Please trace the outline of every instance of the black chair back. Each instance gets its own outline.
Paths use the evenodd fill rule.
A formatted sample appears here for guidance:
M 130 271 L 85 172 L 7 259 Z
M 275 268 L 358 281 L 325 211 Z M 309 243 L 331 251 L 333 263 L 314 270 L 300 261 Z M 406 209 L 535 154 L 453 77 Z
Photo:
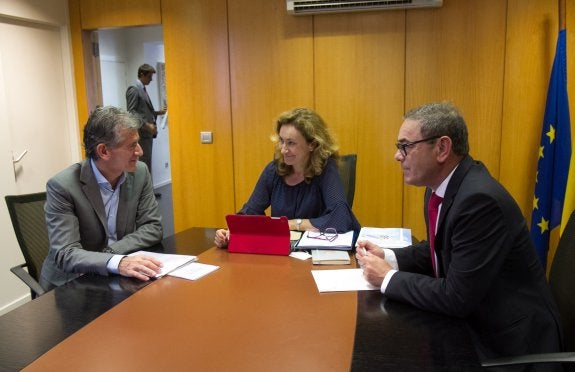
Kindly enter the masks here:
M 49 242 L 44 213 L 44 206 L 46 199 L 46 192 L 21 195 L 11 195 L 5 196 L 5 199 L 17 240 L 25 260 L 25 264 L 22 264 L 11 269 L 11 271 L 27 284 L 31 289 L 33 298 L 44 293 L 43 289 L 38 283 L 40 273 L 44 260 L 48 253 L 49 247 Z M 23 270 L 23 266 L 27 268 L 27 272 Z
M 549 282 L 554 298 L 558 306 L 560 314 L 562 318 L 566 350 L 571 351 L 575 351 L 575 290 L 573 286 L 575 283 L 575 210 L 571 215 L 562 234 L 550 269 Z
M 546 363 L 550 362 L 557 363 L 563 363 L 562 367 L 566 371 L 575 371 L 575 292 L 573 289 L 573 283 L 575 283 L 575 210 L 571 215 L 561 236 L 551 267 L 549 278 L 549 284 L 556 303 L 557 303 L 562 322 L 564 337 L 565 351 L 558 353 L 549 353 L 504 357 L 493 359 L 485 360 L 481 362 L 483 367 L 497 367 L 518 365 Z
M 339 172 L 346 196 L 347 201 L 350 208 L 352 208 L 354 199 L 355 189 L 356 170 L 357 156 L 356 154 L 347 154 L 345 155 L 341 155 L 339 161 Z

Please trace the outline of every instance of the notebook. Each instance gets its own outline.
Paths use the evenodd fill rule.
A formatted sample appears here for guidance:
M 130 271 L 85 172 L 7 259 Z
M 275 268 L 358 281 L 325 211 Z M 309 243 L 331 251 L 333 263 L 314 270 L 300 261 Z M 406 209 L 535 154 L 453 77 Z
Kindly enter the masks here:
M 235 253 L 269 254 L 272 255 L 289 255 L 291 247 L 290 244 L 290 233 L 288 220 L 285 216 L 279 217 L 274 217 L 258 215 L 237 215 L 227 215 L 226 219 L 229 231 L 229 236 L 228 251 Z

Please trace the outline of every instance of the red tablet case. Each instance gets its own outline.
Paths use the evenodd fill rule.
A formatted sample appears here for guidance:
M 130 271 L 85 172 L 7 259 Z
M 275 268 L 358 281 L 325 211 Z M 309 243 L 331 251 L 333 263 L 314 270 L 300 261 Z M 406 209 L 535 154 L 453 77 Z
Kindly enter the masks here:
M 229 232 L 228 252 L 237 253 L 266 254 L 273 255 L 290 255 L 290 234 L 288 220 L 285 216 L 279 217 L 273 217 L 258 215 L 226 215 Z

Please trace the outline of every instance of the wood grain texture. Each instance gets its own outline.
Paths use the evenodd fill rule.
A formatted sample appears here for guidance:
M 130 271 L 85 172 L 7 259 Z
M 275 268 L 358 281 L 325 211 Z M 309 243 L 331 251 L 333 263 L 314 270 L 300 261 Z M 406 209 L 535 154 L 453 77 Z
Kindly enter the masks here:
M 402 226 L 401 214 L 403 183 L 400 167 L 393 157 L 397 135 L 403 112 L 404 91 L 405 41 L 405 12 L 401 11 L 358 13 L 315 16 L 314 43 L 315 65 L 314 71 L 316 106 L 329 124 L 339 141 L 341 154 L 354 153 L 358 154 L 354 211 L 363 226 Z
M 124 0 L 120 1 L 114 0 L 80 0 L 81 6 L 81 21 L 83 29 L 91 29 L 115 27 L 140 26 L 143 25 L 160 24 L 162 22 L 161 13 L 161 0 Z
M 225 226 L 224 215 L 234 210 L 232 126 L 231 122 L 227 14 L 226 0 L 198 0 L 192 1 L 180 0 L 165 2 L 162 9 L 163 14 L 166 68 L 170 131 L 170 148 L 175 229 L 176 233 L 192 226 L 205 226 L 210 227 Z M 213 144 L 200 144 L 200 131 L 212 131 L 214 137 Z
M 230 66 L 232 118 L 233 126 L 233 167 L 235 194 L 235 209 L 226 211 L 232 213 L 240 209 L 248 199 L 265 165 L 273 159 L 274 146 L 269 137 L 275 132 L 275 122 L 280 113 L 296 107 L 307 107 L 314 108 L 314 86 L 313 65 L 314 61 L 312 17 L 293 17 L 287 14 L 284 0 L 237 0 L 229 3 Z

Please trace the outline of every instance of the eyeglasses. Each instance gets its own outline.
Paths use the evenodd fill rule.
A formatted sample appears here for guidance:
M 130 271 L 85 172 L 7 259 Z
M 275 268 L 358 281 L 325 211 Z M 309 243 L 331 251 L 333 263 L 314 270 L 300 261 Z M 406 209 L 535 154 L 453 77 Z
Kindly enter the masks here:
M 436 136 L 435 136 L 415 141 L 412 142 L 398 143 L 395 144 L 396 148 L 400 151 L 403 157 L 407 157 L 407 149 L 408 147 L 412 147 L 417 144 L 419 143 L 437 139 L 441 137 L 440 135 Z
M 323 231 L 319 232 L 315 232 L 309 231 L 307 236 L 311 239 L 327 240 L 328 241 L 333 242 L 338 236 L 337 230 L 334 228 L 327 228 Z

